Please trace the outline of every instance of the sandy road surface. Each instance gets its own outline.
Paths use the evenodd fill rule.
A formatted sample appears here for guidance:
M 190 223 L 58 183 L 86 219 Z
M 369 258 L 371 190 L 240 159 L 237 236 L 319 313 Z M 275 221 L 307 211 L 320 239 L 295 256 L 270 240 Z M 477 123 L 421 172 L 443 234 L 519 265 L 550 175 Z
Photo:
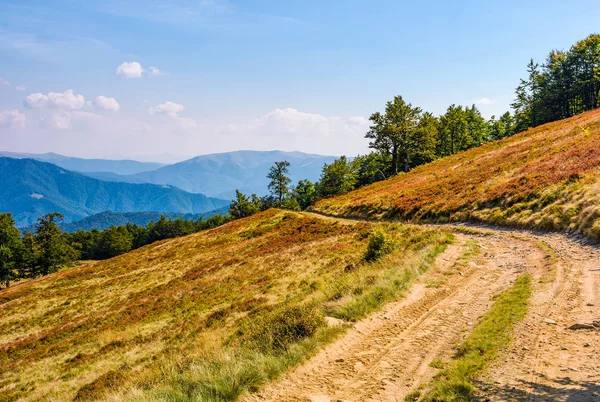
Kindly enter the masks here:
M 488 372 L 481 385 L 484 394 L 492 401 L 564 401 L 575 402 L 600 401 L 600 330 L 582 330 L 574 331 L 566 328 L 576 323 L 585 323 L 600 319 L 600 249 L 559 235 L 522 235 L 546 242 L 556 253 L 556 269 L 554 281 L 536 284 L 528 314 L 517 327 L 513 344 Z
M 402 300 L 389 304 L 381 311 L 355 324 L 343 338 L 328 346 L 309 361 L 258 392 L 245 397 L 245 401 L 403 401 L 405 395 L 431 380 L 437 370 L 428 365 L 436 358 L 449 359 L 452 355 L 455 345 L 465 337 L 481 315 L 487 311 L 493 302 L 492 297 L 507 287 L 522 273 L 531 273 L 534 278 L 534 292 L 529 313 L 516 329 L 515 342 L 490 369 L 480 384 L 483 396 L 495 400 L 531 400 L 600 401 L 599 385 L 600 379 L 600 335 L 598 331 L 573 331 L 564 329 L 573 323 L 600 319 L 600 270 L 600 250 L 559 235 L 544 235 L 513 231 L 495 231 L 491 236 L 457 234 L 459 241 L 439 257 L 435 268 L 419 279 Z M 468 241 L 476 241 L 481 247 L 480 253 L 469 262 L 458 263 Z M 543 246 L 546 242 L 554 252 Z

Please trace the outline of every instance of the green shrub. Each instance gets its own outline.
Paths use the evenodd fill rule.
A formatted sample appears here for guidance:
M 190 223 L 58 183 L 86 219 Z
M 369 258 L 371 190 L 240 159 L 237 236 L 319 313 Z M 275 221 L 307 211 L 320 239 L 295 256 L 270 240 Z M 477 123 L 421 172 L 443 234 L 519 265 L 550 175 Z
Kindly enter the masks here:
M 394 248 L 394 244 L 383 231 L 375 231 L 370 235 L 367 250 L 365 254 L 365 260 L 370 262 L 375 261 L 383 256 L 392 252 Z
M 262 316 L 256 317 L 250 325 L 250 329 L 246 336 L 247 340 L 255 344 L 258 348 L 264 352 L 272 352 L 276 353 L 284 351 L 291 345 L 301 341 L 315 334 L 319 328 L 323 327 L 325 323 L 322 313 L 312 306 L 308 305 L 301 306 L 291 306 L 270 312 Z

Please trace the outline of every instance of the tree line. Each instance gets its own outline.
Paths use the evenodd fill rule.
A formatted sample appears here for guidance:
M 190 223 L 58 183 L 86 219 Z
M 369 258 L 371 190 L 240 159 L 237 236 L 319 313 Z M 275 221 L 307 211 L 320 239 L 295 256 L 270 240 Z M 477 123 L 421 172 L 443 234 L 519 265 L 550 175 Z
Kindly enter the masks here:
M 231 220 L 230 216 L 216 215 L 206 219 L 201 218 L 197 220 L 171 219 L 163 216 L 145 226 L 134 224 L 115 226 L 102 231 L 95 229 L 89 231 L 79 230 L 72 233 L 62 232 L 58 224 L 64 217 L 59 213 L 52 213 L 39 218 L 34 232 L 26 231 L 23 235 L 16 227 L 11 213 L 0 213 L 0 285 L 8 287 L 12 281 L 23 279 L 34 278 L 56 272 L 61 268 L 72 265 L 76 260 L 101 260 L 115 257 L 156 241 L 182 236 L 219 226 Z
M 520 131 L 549 122 L 567 118 L 597 108 L 600 104 L 600 34 L 593 34 L 576 43 L 567 51 L 552 50 L 542 64 L 536 63 L 532 58 L 527 67 L 527 77 L 521 80 L 516 90 L 516 99 L 512 105 L 515 115 L 515 127 Z
M 286 161 L 275 162 L 267 174 L 269 194 L 262 197 L 252 194 L 248 195 L 236 190 L 236 196 L 230 205 L 229 212 L 233 218 L 242 218 L 273 207 L 299 211 L 307 208 L 319 199 L 339 195 L 410 170 L 439 158 L 454 154 L 489 142 L 501 139 L 516 133 L 513 117 L 508 111 L 498 119 L 493 116 L 487 121 L 475 105 L 465 107 L 454 105 L 449 106 L 445 114 L 438 117 L 406 102 L 401 95 L 386 103 L 384 112 L 375 112 L 370 117 L 371 126 L 365 136 L 370 141 L 369 146 L 373 152 L 353 158 L 343 156 L 323 166 L 319 180 L 314 183 L 307 179 L 301 180 L 293 187 L 289 174 L 290 163 Z

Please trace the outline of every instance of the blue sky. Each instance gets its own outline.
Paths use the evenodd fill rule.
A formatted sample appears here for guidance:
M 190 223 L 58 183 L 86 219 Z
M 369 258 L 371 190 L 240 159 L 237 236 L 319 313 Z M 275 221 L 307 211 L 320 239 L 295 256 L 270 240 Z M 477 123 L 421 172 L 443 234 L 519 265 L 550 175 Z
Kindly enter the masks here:
M 242 149 L 284 149 L 326 154 L 354 154 L 366 152 L 368 143 L 362 136 L 368 127 L 368 116 L 396 94 L 432 113 L 441 115 L 449 104 L 477 104 L 486 117 L 508 110 L 515 88 L 530 57 L 542 61 L 552 48 L 563 49 L 599 29 L 600 1 L 518 1 L 476 2 L 332 1 L 108 0 L 100 1 L 54 0 L 0 1 L 0 149 L 25 152 L 54 152 L 87 157 L 129 157 L 170 160 L 201 154 Z

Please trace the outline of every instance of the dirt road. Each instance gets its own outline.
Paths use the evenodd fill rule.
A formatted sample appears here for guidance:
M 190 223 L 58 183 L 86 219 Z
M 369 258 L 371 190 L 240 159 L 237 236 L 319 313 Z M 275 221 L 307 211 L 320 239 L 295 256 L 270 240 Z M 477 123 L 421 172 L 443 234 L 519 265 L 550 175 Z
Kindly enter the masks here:
M 483 378 L 480 385 L 483 396 L 495 401 L 515 400 L 600 401 L 599 381 L 600 377 L 600 333 L 596 331 L 573 331 L 564 329 L 573 323 L 600 320 L 600 270 L 600 252 L 597 248 L 575 242 L 561 235 L 544 235 L 511 231 L 494 231 L 493 235 L 485 236 L 457 232 L 458 242 L 440 255 L 435 267 L 416 282 L 402 300 L 389 304 L 381 311 L 355 324 L 344 337 L 319 352 L 314 358 L 258 392 L 244 397 L 246 401 L 404 401 L 405 396 L 431 380 L 437 371 L 431 364 L 436 359 L 449 360 L 453 354 L 455 345 L 461 341 L 493 303 L 493 296 L 506 288 L 522 273 L 531 273 L 534 278 L 534 292 L 528 317 L 516 328 L 515 341 Z M 479 246 L 479 253 L 468 259 L 464 256 L 474 243 Z

